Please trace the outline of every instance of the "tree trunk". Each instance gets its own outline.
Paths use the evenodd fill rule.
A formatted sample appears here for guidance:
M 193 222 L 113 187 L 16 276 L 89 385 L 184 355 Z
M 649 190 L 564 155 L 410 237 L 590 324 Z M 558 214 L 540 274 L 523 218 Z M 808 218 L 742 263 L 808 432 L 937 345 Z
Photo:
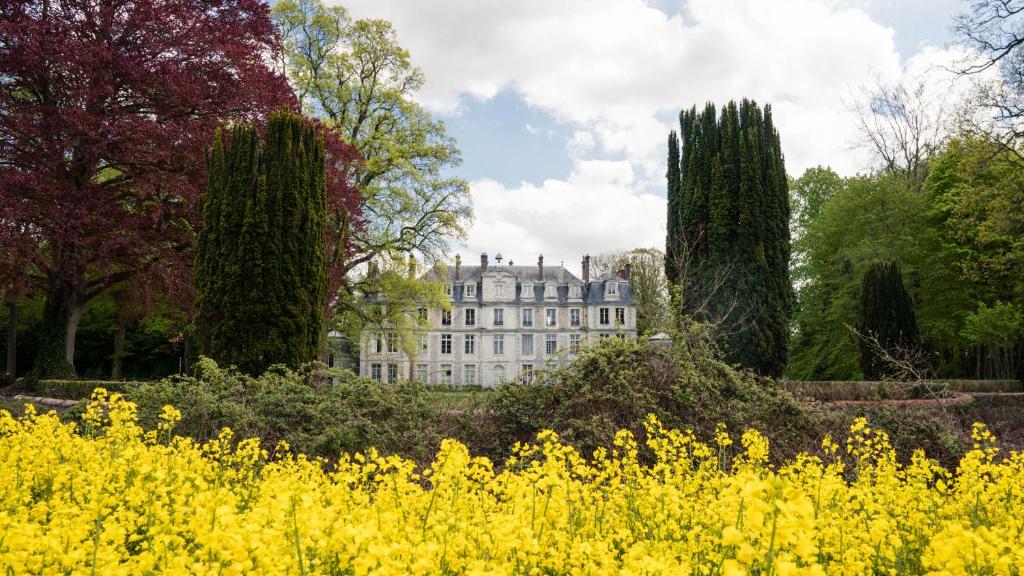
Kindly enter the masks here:
M 16 298 L 12 296 L 8 301 L 8 318 L 7 341 L 6 374 L 8 381 L 12 383 L 17 379 L 17 368 L 16 364 L 18 311 Z
M 48 282 L 40 335 L 40 343 L 30 377 L 31 381 L 54 378 L 60 379 L 76 377 L 74 363 L 75 341 L 79 323 L 84 313 L 86 301 L 83 282 L 74 282 L 53 274 Z
M 123 365 L 124 347 L 126 331 L 126 321 L 122 315 L 118 313 L 117 320 L 117 326 L 114 338 L 114 352 L 112 361 L 111 380 L 121 380 L 123 372 Z

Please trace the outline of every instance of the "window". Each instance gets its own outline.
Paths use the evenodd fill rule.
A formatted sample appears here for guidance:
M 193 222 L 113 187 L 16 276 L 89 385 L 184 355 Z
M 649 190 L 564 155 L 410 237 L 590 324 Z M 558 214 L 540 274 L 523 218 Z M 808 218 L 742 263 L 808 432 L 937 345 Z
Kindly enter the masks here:
M 580 309 L 576 308 L 572 308 L 574 309 L 570 309 L 570 325 L 576 327 L 580 326 Z
M 426 322 L 428 318 L 428 312 L 426 308 L 419 308 L 418 311 L 419 320 L 422 322 Z
M 383 350 L 383 338 L 381 334 L 375 334 L 374 339 L 371 345 L 371 352 L 376 353 L 381 353 Z
M 546 334 L 545 337 L 545 353 L 549 355 L 557 353 L 557 334 Z
M 477 385 L 477 369 L 475 364 L 465 364 L 463 368 L 463 385 Z
M 331 368 L 335 367 L 335 357 L 333 352 L 330 352 L 328 358 L 328 367 L 332 367 Z
M 475 309 L 465 309 L 465 326 L 475 326 Z
M 452 334 L 441 334 L 441 354 L 452 354 Z
M 398 381 L 399 372 L 398 371 L 398 365 L 394 363 L 389 363 L 387 366 L 387 374 L 389 383 L 394 383 Z
M 452 285 L 450 284 L 446 284 L 445 287 L 445 292 L 448 297 L 452 296 Z
M 599 313 L 599 322 L 601 325 L 605 325 L 609 324 L 609 308 L 600 308 Z
M 581 337 L 579 334 L 571 334 L 569 338 L 570 346 L 570 352 L 575 354 L 579 352 L 580 347 Z
M 496 308 L 498 309 L 494 309 L 494 326 L 503 326 L 503 314 L 504 310 L 500 308 Z
M 505 376 L 505 368 L 500 365 L 493 367 L 493 375 L 496 382 L 500 382 L 504 380 Z
M 581 286 L 577 285 L 570 286 L 570 298 L 576 299 L 581 298 Z
M 534 355 L 534 340 L 532 334 L 523 334 L 521 338 L 521 353 L 524 355 Z
M 624 340 L 626 339 L 626 335 L 623 333 L 617 333 L 616 335 L 620 340 Z
M 521 378 L 522 382 L 528 384 L 533 382 L 534 373 L 532 364 L 523 364 L 521 368 Z
M 556 318 L 557 310 L 553 308 L 547 308 L 546 311 L 546 326 L 556 326 Z
M 452 364 L 440 364 L 440 383 L 446 385 L 452 385 L 452 374 L 453 376 Z
M 544 295 L 545 299 L 552 299 L 558 297 L 557 292 L 557 285 L 553 283 L 549 283 L 545 282 Z
M 493 335 L 493 354 L 498 355 L 504 355 L 504 335 Z
M 533 324 L 533 309 L 527 308 L 522 310 L 522 327 L 531 327 Z
M 625 325 L 625 308 L 615 308 L 615 317 L 617 325 Z
M 599 335 L 600 340 L 601 339 L 605 339 L 610 337 L 611 335 L 612 334 L 603 333 Z
M 390 353 L 394 353 L 398 351 L 398 338 L 397 334 L 393 332 L 389 332 L 387 336 L 387 351 Z
M 615 281 L 609 281 L 607 284 L 607 294 L 612 295 L 618 294 L 617 293 L 617 282 Z
M 382 376 L 382 365 L 379 363 L 372 363 L 371 366 L 371 378 L 374 380 L 380 381 Z
M 428 351 L 428 339 L 426 335 L 418 335 L 417 338 L 418 350 L 422 353 L 426 354 Z
M 416 380 L 422 383 L 427 383 L 428 373 L 428 365 L 424 363 L 416 364 Z
M 451 325 L 452 321 L 452 314 L 450 310 L 442 310 L 442 314 L 441 325 Z
M 464 354 L 475 354 L 475 335 L 464 335 Z
M 474 284 L 467 284 L 465 287 L 465 292 L 467 297 L 475 297 L 476 293 L 476 285 Z

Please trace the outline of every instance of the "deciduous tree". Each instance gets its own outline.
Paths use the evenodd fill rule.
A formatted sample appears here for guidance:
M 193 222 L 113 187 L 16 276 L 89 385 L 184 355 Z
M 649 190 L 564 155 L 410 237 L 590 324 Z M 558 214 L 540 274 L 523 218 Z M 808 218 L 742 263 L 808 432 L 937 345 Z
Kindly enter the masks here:
M 277 53 L 279 43 L 265 3 L 255 0 L 137 1 L 102 0 L 12 0 L 0 4 L 0 230 L 32 255 L 27 267 L 46 298 L 41 344 L 34 368 L 35 377 L 72 375 L 76 331 L 86 303 L 104 290 L 145 270 L 181 279 L 187 264 L 197 198 L 203 182 L 202 154 L 216 127 L 230 120 L 252 119 L 293 100 L 284 78 L 269 68 L 266 60 Z

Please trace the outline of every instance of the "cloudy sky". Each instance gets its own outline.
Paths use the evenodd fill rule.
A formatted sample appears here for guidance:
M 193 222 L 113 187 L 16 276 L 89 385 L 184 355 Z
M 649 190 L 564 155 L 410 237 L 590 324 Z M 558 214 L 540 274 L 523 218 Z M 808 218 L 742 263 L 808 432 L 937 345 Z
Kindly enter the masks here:
M 682 107 L 749 97 L 773 106 L 789 173 L 797 177 L 807 167 L 827 164 L 845 176 L 869 168 L 864 156 L 855 150 L 855 121 L 847 105 L 859 85 L 921 73 L 951 60 L 951 17 L 966 7 L 956 0 L 344 0 L 354 16 L 392 20 L 401 42 L 428 79 L 417 99 L 448 125 L 465 158 L 457 173 L 471 182 L 475 219 L 465 244 L 455 248 L 472 262 L 483 252 L 499 252 L 521 264 L 533 263 L 541 252 L 549 265 L 561 261 L 577 272 L 581 255 L 663 245 L 665 225 L 665 143 Z

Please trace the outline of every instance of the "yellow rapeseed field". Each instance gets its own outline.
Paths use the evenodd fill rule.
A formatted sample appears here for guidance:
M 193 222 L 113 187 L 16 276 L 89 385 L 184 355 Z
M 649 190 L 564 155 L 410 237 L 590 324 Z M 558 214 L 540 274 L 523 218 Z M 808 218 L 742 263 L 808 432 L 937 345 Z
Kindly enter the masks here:
M 656 419 L 649 419 L 647 445 L 656 458 L 647 465 L 634 438 L 621 432 L 614 447 L 585 458 L 550 433 L 539 434 L 535 444 L 516 447 L 515 456 L 498 471 L 487 459 L 473 458 L 459 442 L 444 441 L 433 464 L 420 471 L 410 461 L 374 453 L 346 456 L 325 472 L 322 463 L 288 455 L 286 448 L 271 458 L 252 440 L 237 441 L 229 431 L 204 446 L 171 434 L 179 413 L 168 406 L 159 430 L 143 432 L 131 403 L 100 392 L 89 407 L 83 427 L 61 423 L 55 415 L 28 411 L 19 419 L 0 411 L 0 574 L 698 574 L 732 576 L 747 574 L 1021 574 L 1024 558 L 1024 457 L 1019 452 L 1000 458 L 992 437 L 982 425 L 974 427 L 976 446 L 951 473 L 917 453 L 907 467 L 898 465 L 886 435 L 857 420 L 844 447 L 825 439 L 825 459 L 803 455 L 778 468 L 767 465 L 768 441 L 756 431 L 746 431 L 736 444 L 724 428 L 708 443 L 700 443 L 692 433 L 663 429 Z

